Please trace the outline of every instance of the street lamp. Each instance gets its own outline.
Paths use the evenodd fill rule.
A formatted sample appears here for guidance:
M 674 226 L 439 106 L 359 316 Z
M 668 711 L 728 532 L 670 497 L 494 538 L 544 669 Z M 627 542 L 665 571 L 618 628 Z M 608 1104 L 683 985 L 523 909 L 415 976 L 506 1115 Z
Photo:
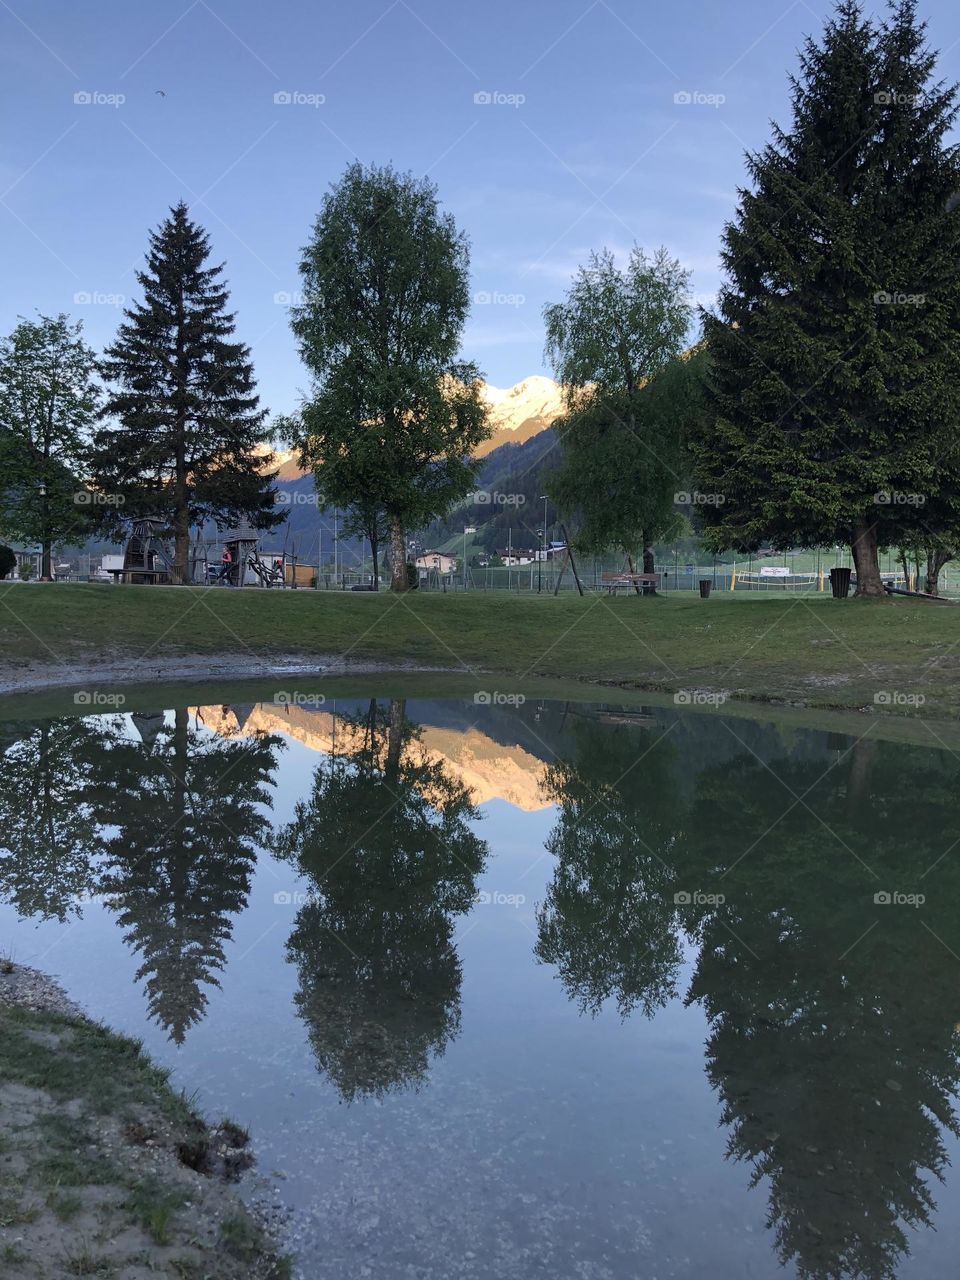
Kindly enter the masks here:
M 540 551 L 538 557 L 538 593 L 542 593 L 542 570 L 543 562 L 546 552 L 547 510 L 547 505 L 548 499 L 547 495 L 540 495 L 539 500 L 544 501 L 544 509 L 542 533 L 539 539 L 540 543 Z

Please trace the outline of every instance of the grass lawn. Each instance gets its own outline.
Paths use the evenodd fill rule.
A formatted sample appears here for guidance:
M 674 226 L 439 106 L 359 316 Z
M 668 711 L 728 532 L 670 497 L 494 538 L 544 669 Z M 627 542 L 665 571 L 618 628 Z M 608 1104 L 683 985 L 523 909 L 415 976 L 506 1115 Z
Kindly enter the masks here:
M 675 598 L 518 596 L 502 593 L 375 595 L 371 593 L 245 590 L 97 585 L 0 583 L 0 657 L 6 675 L 39 680 L 48 671 L 79 685 L 96 677 L 99 663 L 134 660 L 144 680 L 175 677 L 176 660 L 203 654 L 220 663 L 234 654 L 249 675 L 281 655 L 412 664 L 468 673 L 498 672 L 521 684 L 525 678 L 548 676 L 671 691 L 707 689 L 765 701 L 778 700 L 811 707 L 868 708 L 897 713 L 948 716 L 960 712 L 960 609 L 900 599 L 834 601 L 829 596 Z

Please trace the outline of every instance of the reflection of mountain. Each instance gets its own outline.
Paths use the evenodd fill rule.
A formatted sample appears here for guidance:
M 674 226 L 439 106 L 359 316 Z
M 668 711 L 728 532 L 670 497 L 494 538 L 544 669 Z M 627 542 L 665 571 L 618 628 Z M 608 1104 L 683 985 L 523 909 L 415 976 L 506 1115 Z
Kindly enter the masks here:
M 474 805 L 500 798 L 526 813 L 547 808 L 550 802 L 540 791 L 545 769 L 543 763 L 520 746 L 505 746 L 476 727 L 442 727 L 423 725 L 417 750 L 423 750 L 431 763 L 441 766 L 469 791 Z M 200 707 L 193 710 L 205 726 L 227 736 L 282 733 L 323 754 L 350 753 L 356 749 L 359 730 L 339 715 L 323 710 L 314 710 L 296 705 L 267 703 L 254 706 L 245 716 L 245 709 L 217 706 Z

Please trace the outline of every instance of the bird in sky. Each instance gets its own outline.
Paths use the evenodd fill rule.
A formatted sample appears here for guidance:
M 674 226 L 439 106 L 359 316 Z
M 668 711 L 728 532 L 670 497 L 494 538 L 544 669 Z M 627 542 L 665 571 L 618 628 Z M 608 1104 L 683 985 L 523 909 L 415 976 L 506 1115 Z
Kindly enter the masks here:
M 155 93 L 160 95 L 160 96 L 165 98 L 166 96 L 166 92 L 161 89 L 156 89 Z

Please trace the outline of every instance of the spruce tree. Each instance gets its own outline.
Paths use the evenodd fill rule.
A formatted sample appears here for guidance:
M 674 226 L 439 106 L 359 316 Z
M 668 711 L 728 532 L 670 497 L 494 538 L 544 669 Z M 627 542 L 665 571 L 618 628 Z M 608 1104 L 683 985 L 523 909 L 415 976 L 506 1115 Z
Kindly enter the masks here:
M 857 569 L 859 595 L 881 594 L 877 548 L 893 543 L 920 507 L 957 487 L 960 459 L 953 438 L 960 411 L 960 272 L 960 214 L 952 197 L 960 186 L 957 151 L 943 141 L 955 117 L 955 89 L 933 81 L 934 55 L 926 50 L 914 0 L 901 0 L 880 29 L 864 18 L 859 3 L 843 0 L 819 44 L 807 41 L 792 89 L 792 124 L 747 161 L 752 187 L 741 192 L 737 215 L 724 234 L 723 262 L 729 280 L 720 295 L 720 315 L 707 318 L 706 331 L 712 355 L 712 414 L 697 446 L 697 485 L 724 498 L 704 511 L 713 546 L 749 550 L 768 540 L 776 546 L 851 544 Z
M 115 342 L 106 351 L 102 369 L 112 389 L 103 414 L 110 421 L 97 432 L 94 466 L 98 486 L 122 496 L 126 514 L 158 515 L 167 521 L 175 541 L 175 578 L 188 583 L 190 528 L 212 519 L 224 527 L 246 516 L 257 528 L 271 527 L 283 518 L 275 507 L 271 476 L 265 472 L 271 458 L 258 448 L 263 439 L 266 411 L 260 408 L 248 346 L 233 340 L 235 316 L 227 311 L 228 291 L 222 280 L 223 265 L 207 266 L 210 250 L 207 233 L 189 217 L 187 204 L 180 202 L 157 232 L 151 232 L 146 268 L 137 275 L 144 297 L 127 310 Z

